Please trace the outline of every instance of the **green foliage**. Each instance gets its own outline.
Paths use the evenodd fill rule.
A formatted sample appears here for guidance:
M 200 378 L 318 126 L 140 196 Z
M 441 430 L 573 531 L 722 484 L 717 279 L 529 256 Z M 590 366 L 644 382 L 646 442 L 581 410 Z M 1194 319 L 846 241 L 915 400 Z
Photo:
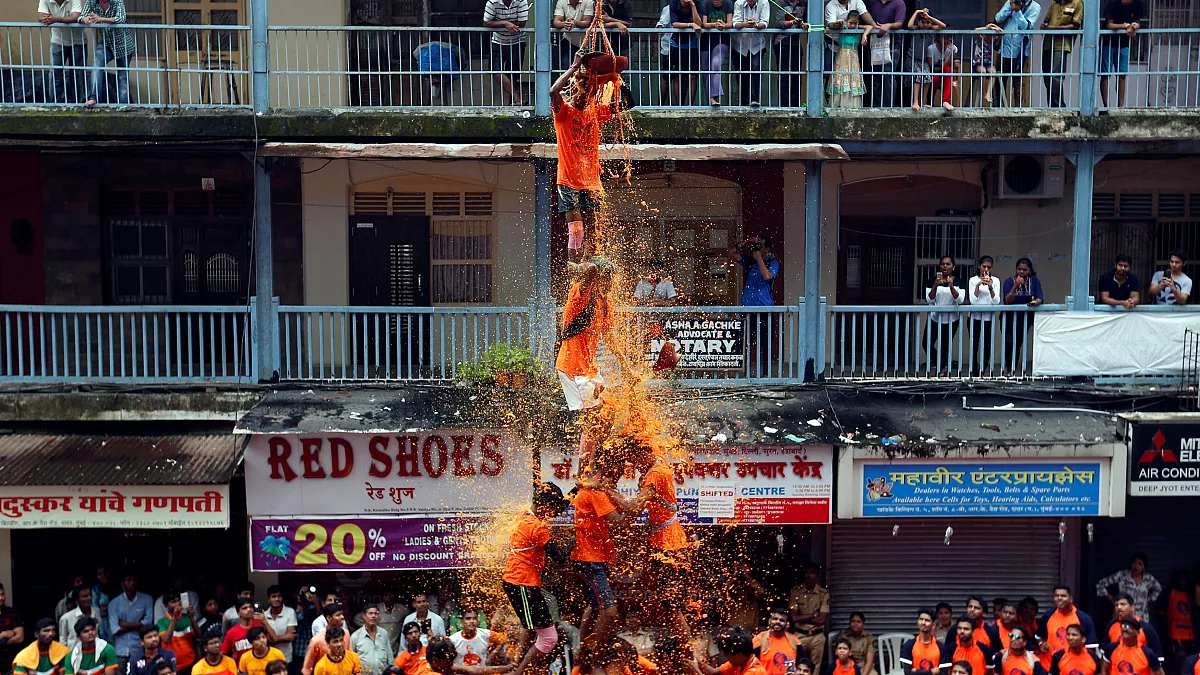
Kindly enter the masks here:
M 533 377 L 539 376 L 538 364 L 528 348 L 505 343 L 498 343 L 492 345 L 486 350 L 477 363 L 461 363 L 458 367 L 458 379 L 469 384 L 482 384 L 495 382 L 497 373 L 523 374 Z

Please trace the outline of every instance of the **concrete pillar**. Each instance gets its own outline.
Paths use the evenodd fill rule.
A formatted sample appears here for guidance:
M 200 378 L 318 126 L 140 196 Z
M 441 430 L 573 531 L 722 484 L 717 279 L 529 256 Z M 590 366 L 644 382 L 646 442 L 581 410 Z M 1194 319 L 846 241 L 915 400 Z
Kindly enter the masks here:
M 551 211 L 551 190 L 554 184 L 553 165 L 549 159 L 535 159 L 535 198 L 534 297 L 531 304 L 534 308 L 531 330 L 535 358 L 547 363 L 551 362 L 555 335 L 556 310 L 551 295 L 551 229 L 553 221 Z
M 1097 68 L 1098 64 L 1099 22 L 1088 18 L 1102 16 L 1101 0 L 1083 0 L 1084 9 L 1083 36 L 1079 53 L 1080 73 L 1080 114 L 1085 115 L 1093 115 L 1097 113 L 1099 93 Z
M 261 381 L 270 381 L 278 377 L 279 364 L 277 306 L 274 300 L 272 221 L 271 216 L 271 182 L 269 158 L 256 158 L 254 172 L 255 205 L 254 210 L 254 260 L 256 287 L 255 319 L 257 328 L 255 344 L 258 368 L 257 379 Z
M 1074 197 L 1074 228 L 1072 249 L 1071 282 L 1071 311 L 1089 311 L 1090 270 L 1092 247 L 1092 209 L 1094 182 L 1094 168 L 1097 160 L 1094 141 L 1081 141 L 1076 160 L 1075 190 Z
M 824 160 L 807 160 L 805 164 L 805 269 L 804 300 L 805 381 L 811 382 L 821 375 L 824 354 L 823 333 L 821 329 L 821 294 L 820 290 L 821 264 L 821 215 L 822 185 Z
M 268 0 L 251 0 L 252 56 L 252 85 L 253 109 L 255 113 L 266 113 L 269 109 L 269 66 L 268 33 L 269 17 Z
M 811 26 L 807 38 L 806 71 L 806 105 L 808 117 L 819 117 L 823 115 L 824 86 L 822 73 L 823 69 L 825 44 L 823 31 L 819 30 L 824 24 L 824 0 L 808 0 L 807 17 L 806 21 Z
M 551 113 L 549 90 L 551 83 L 552 40 L 550 28 L 552 18 L 553 4 L 546 2 L 533 3 L 535 12 L 541 12 L 533 17 L 534 23 L 535 114 L 541 116 L 547 116 Z

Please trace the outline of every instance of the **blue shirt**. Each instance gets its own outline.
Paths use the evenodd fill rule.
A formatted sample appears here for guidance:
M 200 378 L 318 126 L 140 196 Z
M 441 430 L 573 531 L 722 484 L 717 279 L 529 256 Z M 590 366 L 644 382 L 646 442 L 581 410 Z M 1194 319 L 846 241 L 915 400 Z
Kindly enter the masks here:
M 754 258 L 742 255 L 741 263 L 745 271 L 745 286 L 740 302 L 744 306 L 771 306 L 775 304 L 771 291 L 773 280 L 779 273 L 779 261 L 772 257 L 763 261 L 765 265 L 772 275 L 772 280 L 765 280 L 762 275 Z
M 126 593 L 122 592 L 110 601 L 108 608 L 110 633 L 115 636 L 113 642 L 118 657 L 129 657 L 131 646 L 140 651 L 140 642 L 137 629 L 117 635 L 121 622 L 129 623 L 136 622 L 146 625 L 153 625 L 153 600 L 147 593 L 137 593 L 131 602 Z
M 1044 300 L 1040 279 L 1036 275 L 1027 279 L 1021 288 L 1019 288 L 1011 303 L 1006 302 L 1006 304 L 1027 304 L 1035 298 Z M 1010 277 L 1004 281 L 1002 292 L 1003 297 L 1007 299 L 1008 293 L 1012 290 L 1015 285 L 1014 278 Z
M 147 660 L 145 656 L 143 648 L 139 645 L 132 648 L 129 653 L 129 661 L 127 675 L 154 675 L 156 661 L 160 658 L 168 662 L 172 667 L 173 672 L 176 668 L 176 656 L 171 650 L 160 647 L 158 653 L 154 659 Z
M 1034 0 L 1030 0 L 1026 6 L 1020 11 L 1013 11 L 1010 0 L 1005 0 L 1001 8 L 996 14 L 995 22 L 1005 31 L 1001 41 L 1000 57 L 1013 59 L 1030 56 L 1030 37 L 1017 32 L 1031 30 L 1037 28 L 1036 23 L 1041 13 L 1041 6 Z

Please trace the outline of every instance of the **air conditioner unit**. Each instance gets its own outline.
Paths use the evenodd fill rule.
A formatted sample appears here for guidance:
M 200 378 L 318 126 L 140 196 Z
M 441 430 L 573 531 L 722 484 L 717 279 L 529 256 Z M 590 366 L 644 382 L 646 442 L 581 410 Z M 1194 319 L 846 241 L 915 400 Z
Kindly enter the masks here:
M 999 199 L 1054 199 L 1063 197 L 1063 187 L 1065 171 L 1065 158 L 1057 155 L 1000 155 L 998 159 L 998 177 L 995 195 Z

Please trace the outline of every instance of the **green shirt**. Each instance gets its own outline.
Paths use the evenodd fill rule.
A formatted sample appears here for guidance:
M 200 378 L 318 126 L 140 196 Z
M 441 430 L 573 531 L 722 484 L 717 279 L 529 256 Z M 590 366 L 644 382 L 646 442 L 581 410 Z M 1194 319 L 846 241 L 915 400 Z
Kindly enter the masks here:
M 14 673 L 18 673 L 28 675 L 53 675 L 59 671 L 59 666 L 56 666 L 51 660 L 48 652 L 39 652 L 39 660 L 36 673 L 24 667 L 18 665 L 14 666 Z
M 1076 30 L 1082 27 L 1084 8 L 1082 0 L 1065 0 L 1061 2 L 1055 1 L 1050 3 L 1049 9 L 1043 23 L 1043 27 L 1053 27 L 1074 26 Z M 1046 35 L 1044 41 L 1044 51 L 1054 50 L 1068 52 L 1072 51 L 1073 35 Z
M 99 40 L 112 52 L 113 56 L 118 58 L 127 56 L 133 53 L 135 46 L 133 31 L 129 28 L 123 27 L 127 21 L 124 0 L 109 0 L 107 9 L 102 8 L 99 0 L 85 0 L 81 17 L 85 17 L 93 13 L 105 18 L 114 19 L 116 24 L 107 24 L 100 25 L 95 29 Z
M 112 675 L 116 671 L 118 664 L 116 652 L 112 644 L 107 644 L 98 656 L 94 651 L 84 652 L 83 651 L 78 670 L 75 669 L 73 664 L 74 651 L 65 660 L 66 675 Z

